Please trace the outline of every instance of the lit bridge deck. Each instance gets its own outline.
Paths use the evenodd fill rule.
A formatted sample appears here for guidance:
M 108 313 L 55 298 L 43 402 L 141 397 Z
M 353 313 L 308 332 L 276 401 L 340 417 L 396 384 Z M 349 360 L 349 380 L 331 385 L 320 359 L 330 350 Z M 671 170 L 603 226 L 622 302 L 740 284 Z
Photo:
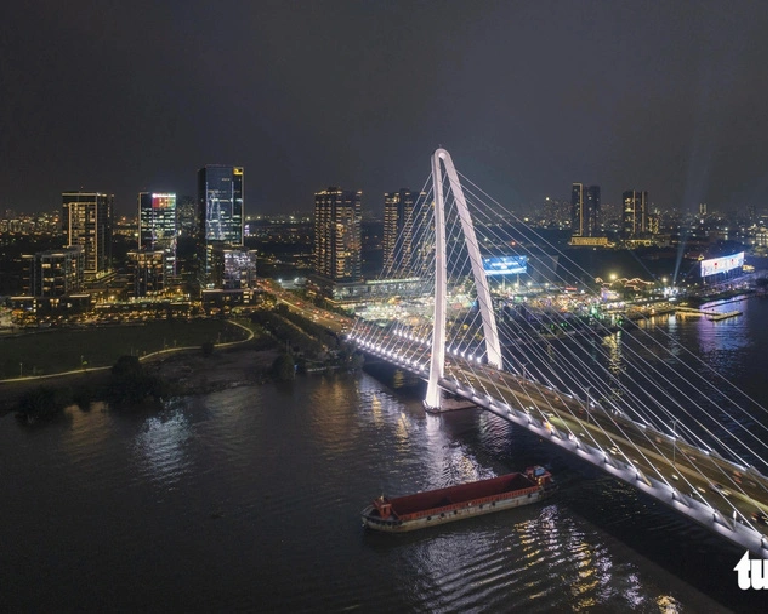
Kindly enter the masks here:
M 567 394 L 515 375 L 476 365 L 469 366 L 465 361 L 452 357 L 441 384 L 446 391 L 524 427 L 672 507 L 727 538 L 763 556 L 768 556 L 768 542 L 766 536 L 732 517 L 734 506 L 748 519 L 754 511 L 768 509 L 768 478 L 748 468 L 742 467 L 623 417 L 605 412 L 599 403 L 591 403 L 588 411 L 582 401 Z M 421 355 L 424 351 L 414 343 L 409 350 L 396 357 L 374 348 L 360 348 L 367 353 L 425 377 L 426 371 L 417 366 L 409 356 Z M 722 483 L 728 483 L 728 476 L 739 481 L 742 492 L 737 492 Z M 758 529 L 768 529 L 752 521 Z M 680 479 L 678 472 L 689 482 Z

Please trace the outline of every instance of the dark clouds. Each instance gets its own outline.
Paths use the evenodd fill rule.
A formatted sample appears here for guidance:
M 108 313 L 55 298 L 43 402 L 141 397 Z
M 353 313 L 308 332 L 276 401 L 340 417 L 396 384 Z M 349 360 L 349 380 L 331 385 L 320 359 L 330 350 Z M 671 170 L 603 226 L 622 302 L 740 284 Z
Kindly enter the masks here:
M 116 192 L 120 211 L 133 210 L 136 191 L 146 188 L 194 194 L 196 169 L 204 163 L 229 162 L 246 166 L 246 211 L 310 210 L 313 191 L 333 183 L 366 191 L 366 206 L 382 208 L 381 192 L 405 186 L 421 187 L 429 172 L 429 154 L 440 143 L 451 151 L 459 168 L 500 200 L 518 206 L 548 195 L 567 196 L 572 180 L 602 184 L 604 201 L 617 201 L 623 188 L 646 188 L 656 204 L 689 206 L 704 200 L 714 206 L 765 205 L 768 186 L 768 70 L 768 5 L 763 2 L 478 2 L 189 2 L 13 2 L 0 26 L 0 144 L 1 207 L 48 208 L 59 206 L 59 192 L 79 186 Z

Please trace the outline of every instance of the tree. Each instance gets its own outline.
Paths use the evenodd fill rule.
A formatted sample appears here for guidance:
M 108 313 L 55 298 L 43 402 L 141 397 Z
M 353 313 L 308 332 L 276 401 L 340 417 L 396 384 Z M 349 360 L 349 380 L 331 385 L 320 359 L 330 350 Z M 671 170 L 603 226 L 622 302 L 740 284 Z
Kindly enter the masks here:
M 116 363 L 112 367 L 111 371 L 114 376 L 125 377 L 133 376 L 134 377 L 143 375 L 143 368 L 137 356 L 124 355 L 119 357 Z
M 170 391 L 165 382 L 145 371 L 144 367 L 135 356 L 121 356 L 112 368 L 112 377 L 105 391 L 107 399 L 114 402 L 138 404 L 151 397 L 156 399 L 167 397 Z
M 71 394 L 65 389 L 60 389 L 45 386 L 25 392 L 20 398 L 17 407 L 17 417 L 26 421 L 31 422 L 35 420 L 51 420 L 61 413 L 65 407 L 71 403 Z
M 282 354 L 275 359 L 272 365 L 272 375 L 276 381 L 289 381 L 294 379 L 295 375 L 295 364 L 293 359 L 290 355 Z

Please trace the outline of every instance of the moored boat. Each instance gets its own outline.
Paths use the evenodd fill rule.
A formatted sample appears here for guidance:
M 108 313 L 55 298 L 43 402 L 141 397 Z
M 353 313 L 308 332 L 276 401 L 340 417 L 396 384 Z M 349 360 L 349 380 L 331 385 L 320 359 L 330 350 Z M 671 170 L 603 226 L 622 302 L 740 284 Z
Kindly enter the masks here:
M 537 502 L 548 496 L 554 488 L 551 474 L 541 466 L 535 466 L 521 472 L 391 499 L 383 496 L 376 499 L 361 512 L 364 527 L 386 532 L 404 532 L 513 508 Z

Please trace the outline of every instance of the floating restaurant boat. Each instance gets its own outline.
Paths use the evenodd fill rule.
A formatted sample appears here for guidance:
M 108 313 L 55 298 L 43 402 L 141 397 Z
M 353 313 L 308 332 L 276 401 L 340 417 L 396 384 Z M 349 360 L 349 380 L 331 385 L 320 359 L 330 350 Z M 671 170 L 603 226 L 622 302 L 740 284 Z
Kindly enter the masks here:
M 541 466 L 530 467 L 523 473 L 519 472 L 497 477 L 391 499 L 381 496 L 361 512 L 364 527 L 386 532 L 405 532 L 530 504 L 541 500 L 551 494 L 554 488 L 551 473 Z

